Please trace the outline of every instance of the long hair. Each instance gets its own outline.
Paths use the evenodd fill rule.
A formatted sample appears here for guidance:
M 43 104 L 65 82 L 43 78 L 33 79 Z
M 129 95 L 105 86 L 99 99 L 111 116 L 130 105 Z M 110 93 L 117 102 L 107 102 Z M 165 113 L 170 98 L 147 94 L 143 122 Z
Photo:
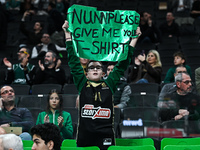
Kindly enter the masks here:
M 63 98 L 60 92 L 55 89 L 52 89 L 49 93 L 47 99 L 47 104 L 46 113 L 48 114 L 50 110 L 50 106 L 49 102 L 50 100 L 50 96 L 54 93 L 56 93 L 58 95 L 60 102 L 59 101 L 59 106 L 57 110 L 58 110 L 60 114 L 58 115 L 62 116 L 63 106 Z
M 147 55 L 150 53 L 153 53 L 154 54 L 156 58 L 156 62 L 155 63 L 152 67 L 154 68 L 155 67 L 162 67 L 162 62 L 161 64 L 160 56 L 158 52 L 159 51 L 154 50 L 150 50 Z M 147 56 L 146 59 L 147 63 L 148 61 L 147 60 Z

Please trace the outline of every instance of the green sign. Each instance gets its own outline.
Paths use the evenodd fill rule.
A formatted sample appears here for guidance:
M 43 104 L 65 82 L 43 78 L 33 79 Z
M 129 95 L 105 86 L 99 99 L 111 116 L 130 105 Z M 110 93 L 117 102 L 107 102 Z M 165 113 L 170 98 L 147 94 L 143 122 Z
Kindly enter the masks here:
M 78 57 L 101 61 L 118 61 L 125 60 L 127 57 L 128 50 L 130 39 L 130 37 L 136 37 L 136 30 L 139 24 L 140 16 L 136 11 L 115 10 L 114 12 L 104 11 L 97 11 L 97 9 L 93 7 L 84 6 L 80 5 L 72 5 L 68 10 L 67 19 L 69 23 L 69 27 L 68 30 L 72 33 L 72 37 L 73 45 Z

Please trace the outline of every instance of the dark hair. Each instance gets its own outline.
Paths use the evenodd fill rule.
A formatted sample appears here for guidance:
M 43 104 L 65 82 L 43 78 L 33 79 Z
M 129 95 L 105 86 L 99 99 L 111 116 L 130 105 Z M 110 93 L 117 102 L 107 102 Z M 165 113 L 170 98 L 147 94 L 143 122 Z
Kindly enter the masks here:
M 43 141 L 44 139 L 46 146 L 48 142 L 52 140 L 54 142 L 54 146 L 53 149 L 56 150 L 60 150 L 61 145 L 63 140 L 61 134 L 60 136 L 60 131 L 58 127 L 55 124 L 51 123 L 43 123 L 45 124 L 34 125 L 36 126 L 32 127 L 31 132 L 31 136 L 36 135 L 40 136 Z
M 101 65 L 103 70 L 103 65 L 101 61 L 90 60 L 87 64 L 86 66 L 86 70 L 85 68 L 86 72 L 88 72 L 88 67 L 90 63 L 95 62 L 99 62 Z
M 186 60 L 184 53 L 182 51 L 178 51 L 173 54 L 174 59 L 177 55 L 178 56 L 185 60 L 185 62 L 183 63 L 185 66 Z
M 118 63 L 116 62 L 108 62 L 107 67 L 112 65 L 114 66 Z
M 55 89 L 52 89 L 49 93 L 47 99 L 47 104 L 46 113 L 48 114 L 50 110 L 50 104 L 49 106 L 50 96 L 54 93 L 56 93 L 58 95 L 60 102 L 59 101 L 59 106 L 58 110 L 60 114 L 58 115 L 62 116 L 63 106 L 63 98 L 60 92 Z

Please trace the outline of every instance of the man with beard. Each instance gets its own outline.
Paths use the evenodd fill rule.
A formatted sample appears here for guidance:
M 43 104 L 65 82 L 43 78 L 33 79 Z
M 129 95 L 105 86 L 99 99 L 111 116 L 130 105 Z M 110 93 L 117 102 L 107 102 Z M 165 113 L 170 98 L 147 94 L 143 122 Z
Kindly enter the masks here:
M 165 105 L 161 106 L 160 107 L 160 113 L 161 121 L 174 120 L 184 119 L 184 116 L 187 116 L 189 120 L 198 120 L 200 117 L 200 110 L 199 99 L 200 101 L 199 95 L 195 94 L 197 93 L 192 92 L 192 81 L 188 73 L 182 72 L 183 73 L 178 73 L 175 77 L 176 88 L 175 88 L 165 95 L 164 100 Z
M 18 60 L 21 62 L 18 64 L 13 64 L 6 58 L 3 59 L 4 64 L 8 67 L 6 76 L 5 81 L 6 84 L 27 84 L 32 85 L 34 76 L 35 74 L 35 70 L 36 70 L 34 65 L 30 64 L 28 61 L 28 59 L 30 55 L 30 51 L 29 49 L 25 47 L 21 47 L 18 53 Z
M 34 124 L 31 112 L 26 108 L 19 108 L 15 107 L 15 93 L 12 87 L 8 86 L 3 86 L 0 90 L 1 94 L 0 103 L 0 127 L 22 127 L 22 132 L 29 132 L 29 131 Z
M 57 54 L 58 56 L 60 50 L 61 51 L 66 51 L 66 48 L 65 47 L 61 47 L 56 44 L 52 43 L 50 37 L 50 35 L 46 33 L 44 33 L 41 39 L 41 43 L 33 47 L 32 52 L 31 58 L 33 59 L 36 58 L 40 58 L 45 56 L 46 52 L 50 50 Z
M 37 72 L 36 73 L 35 80 L 34 84 L 59 84 L 63 85 L 65 82 L 65 72 L 62 68 L 58 67 L 58 61 L 60 64 L 59 59 L 57 62 L 57 55 L 52 51 L 48 51 L 45 55 L 44 60 L 44 64 L 41 63 L 41 60 L 39 60 L 39 68 Z

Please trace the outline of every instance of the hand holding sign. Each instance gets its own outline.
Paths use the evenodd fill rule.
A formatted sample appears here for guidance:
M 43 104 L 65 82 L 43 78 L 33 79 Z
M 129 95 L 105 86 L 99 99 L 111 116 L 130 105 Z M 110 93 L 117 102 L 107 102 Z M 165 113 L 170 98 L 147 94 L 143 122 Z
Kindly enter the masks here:
M 78 5 L 74 5 L 68 9 L 67 19 L 69 22 L 69 26 L 68 31 L 72 32 L 73 45 L 78 57 L 86 58 L 95 60 L 104 61 L 118 61 L 125 60 L 127 56 L 130 39 L 132 37 L 137 37 L 136 30 L 139 24 L 139 19 L 140 17 L 138 13 L 134 11 L 115 10 L 114 12 L 104 11 L 97 11 L 96 8 Z

